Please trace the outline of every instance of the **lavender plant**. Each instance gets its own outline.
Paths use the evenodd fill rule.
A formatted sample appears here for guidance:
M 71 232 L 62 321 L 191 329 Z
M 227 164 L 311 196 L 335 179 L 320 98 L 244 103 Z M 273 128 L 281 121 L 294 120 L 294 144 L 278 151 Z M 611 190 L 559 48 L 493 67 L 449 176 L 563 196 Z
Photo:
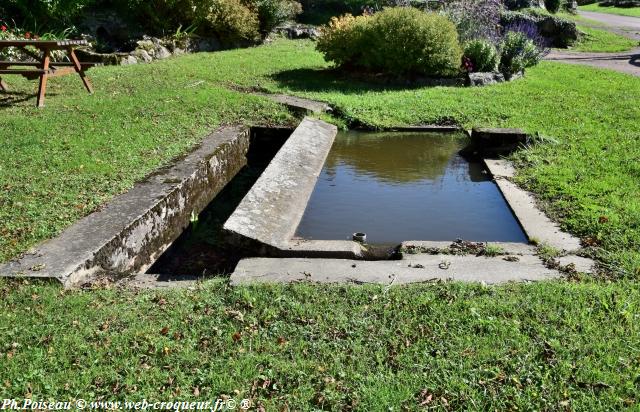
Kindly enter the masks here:
M 549 40 L 541 35 L 536 23 L 532 21 L 524 20 L 518 20 L 507 25 L 504 29 L 505 36 L 510 32 L 522 33 L 524 36 L 532 41 L 538 49 L 542 57 L 549 52 Z
M 445 0 L 440 12 L 444 14 L 456 25 L 461 42 L 466 42 L 475 39 L 486 39 L 496 43 L 499 38 L 499 28 L 500 14 L 503 6 L 501 0 Z

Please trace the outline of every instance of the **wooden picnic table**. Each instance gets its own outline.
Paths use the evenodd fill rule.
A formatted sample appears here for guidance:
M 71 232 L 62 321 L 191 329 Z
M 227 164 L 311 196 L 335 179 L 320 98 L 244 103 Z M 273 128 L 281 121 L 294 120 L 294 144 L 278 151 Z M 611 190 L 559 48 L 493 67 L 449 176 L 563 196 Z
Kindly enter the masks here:
M 48 77 L 56 77 L 73 73 L 77 73 L 81 78 L 88 92 L 93 93 L 92 85 L 85 73 L 86 69 L 96 65 L 95 63 L 81 63 L 76 56 L 74 49 L 80 46 L 84 46 L 90 44 L 85 40 L 25 40 L 0 40 L 0 50 L 10 47 L 20 48 L 24 53 L 34 59 L 34 61 L 17 62 L 9 61 L 0 61 L 0 90 L 8 92 L 8 85 L 2 80 L 2 75 L 14 74 L 21 75 L 29 79 L 39 78 L 39 88 L 37 98 L 37 107 L 44 107 L 44 102 Z M 51 62 L 52 51 L 65 50 L 70 62 Z M 40 53 L 35 52 L 29 47 L 37 49 Z

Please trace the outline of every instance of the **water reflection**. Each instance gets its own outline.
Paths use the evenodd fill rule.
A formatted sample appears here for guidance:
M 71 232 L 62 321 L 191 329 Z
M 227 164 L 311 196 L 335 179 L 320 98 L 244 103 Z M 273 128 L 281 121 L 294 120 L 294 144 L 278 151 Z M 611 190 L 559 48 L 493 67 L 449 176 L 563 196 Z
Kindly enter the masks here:
M 488 177 L 480 163 L 466 161 L 457 152 L 467 143 L 462 135 L 415 133 L 370 133 L 350 131 L 338 134 L 297 231 L 297 236 L 316 239 L 346 239 L 355 231 L 367 232 L 370 243 L 396 243 L 406 240 L 452 240 L 458 238 L 480 241 L 527 241 L 522 231 L 495 185 Z

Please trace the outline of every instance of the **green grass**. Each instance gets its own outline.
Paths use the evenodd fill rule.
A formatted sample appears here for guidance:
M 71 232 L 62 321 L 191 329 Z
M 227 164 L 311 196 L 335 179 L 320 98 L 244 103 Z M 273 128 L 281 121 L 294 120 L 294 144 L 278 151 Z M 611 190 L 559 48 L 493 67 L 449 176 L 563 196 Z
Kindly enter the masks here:
M 4 77 L 13 90 L 11 94 L 0 94 L 0 230 L 0 261 L 4 261 L 40 241 L 54 236 L 71 223 L 94 210 L 114 195 L 127 190 L 138 180 L 195 145 L 209 132 L 222 124 L 285 123 L 293 121 L 283 106 L 229 89 L 215 77 L 218 70 L 241 72 L 230 63 L 229 54 L 203 55 L 125 68 L 117 67 L 97 68 L 89 72 L 97 93 L 93 96 L 86 95 L 77 76 L 50 79 L 45 109 L 33 108 L 35 82 L 28 82 L 14 76 Z M 218 67 L 220 57 L 226 62 Z
M 513 126 L 554 138 L 515 155 L 519 182 L 537 193 L 547 209 L 564 227 L 600 246 L 595 252 L 618 282 L 548 282 L 487 287 L 454 283 L 397 287 L 273 286 L 230 288 L 224 280 L 209 280 L 193 290 L 147 291 L 108 289 L 65 291 L 51 283 L 0 280 L 0 394 L 2 398 L 139 400 L 212 399 L 222 395 L 250 399 L 270 410 L 287 406 L 288 410 L 418 410 L 423 408 L 479 410 L 618 410 L 637 407 L 640 401 L 640 291 L 637 281 L 640 271 L 640 123 L 640 79 L 608 71 L 544 62 L 518 81 L 484 88 L 415 88 L 366 83 L 332 73 L 310 42 L 279 41 L 259 48 L 186 56 L 148 65 L 92 69 L 96 96 L 85 96 L 77 77 L 53 78 L 45 110 L 32 108 L 34 83 L 8 77 L 14 92 L 0 98 L 0 260 L 4 260 L 55 234 L 160 165 L 196 144 L 212 128 L 225 123 L 291 123 L 291 117 L 279 106 L 237 91 L 251 86 L 311 97 L 332 103 L 342 117 L 337 123 L 356 123 L 377 127 L 455 120 L 465 126 Z
M 546 62 L 528 71 L 525 79 L 490 87 L 476 88 L 427 87 L 414 88 L 365 83 L 330 72 L 310 41 L 279 41 L 269 46 L 218 53 L 192 55 L 148 65 L 96 68 L 91 73 L 98 94 L 88 97 L 75 77 L 54 78 L 45 110 L 32 108 L 34 83 L 8 78 L 16 93 L 4 98 L 0 121 L 0 260 L 5 260 L 54 235 L 161 164 L 191 147 L 211 128 L 223 123 L 290 122 L 292 118 L 279 106 L 234 90 L 253 86 L 331 102 L 346 121 L 376 127 L 429 123 L 452 119 L 465 126 L 513 126 L 554 138 L 558 143 L 535 146 L 515 156 L 519 169 L 518 182 L 537 193 L 549 211 L 566 229 L 601 246 L 596 253 L 618 275 L 640 277 L 640 172 L 639 121 L 640 80 L 631 76 L 585 67 Z
M 548 213 L 560 220 L 564 228 L 603 247 L 596 252 L 618 275 L 640 277 L 640 178 L 640 148 L 637 143 L 640 135 L 640 124 L 634 120 L 640 118 L 640 80 L 632 76 L 586 67 L 545 62 L 527 72 L 526 79 L 486 88 L 451 88 L 447 87 L 413 88 L 369 84 L 337 75 L 327 70 L 321 57 L 309 46 L 306 57 L 300 56 L 300 64 L 263 81 L 261 85 L 275 91 L 295 94 L 330 102 L 348 120 L 373 127 L 433 123 L 454 119 L 467 128 L 475 126 L 520 127 L 529 132 L 551 137 L 559 143 L 538 145 L 522 152 L 514 158 L 519 166 L 519 182 L 536 193 L 544 201 Z
M 597 3 L 587 5 L 579 6 L 578 9 L 582 11 L 598 12 L 602 13 L 606 13 L 625 16 L 636 17 L 640 17 L 640 7 L 624 8 L 611 6 L 605 7 Z
M 0 281 L 0 379 L 3 398 L 22 398 L 29 394 L 34 399 L 174 400 L 213 399 L 225 395 L 262 404 L 268 412 L 287 406 L 289 410 L 423 410 L 420 404 L 442 410 L 619 410 L 639 405 L 640 393 L 640 292 L 637 283 L 543 283 L 485 287 L 478 285 L 440 284 L 405 287 L 272 286 L 231 288 L 221 281 L 206 281 L 195 290 L 151 291 L 137 292 L 122 290 L 62 291 L 55 285 Z
M 579 30 L 585 34 L 578 43 L 571 49 L 575 51 L 588 52 L 620 52 L 627 51 L 639 46 L 639 42 L 635 40 L 601 29 L 584 26 L 578 26 Z

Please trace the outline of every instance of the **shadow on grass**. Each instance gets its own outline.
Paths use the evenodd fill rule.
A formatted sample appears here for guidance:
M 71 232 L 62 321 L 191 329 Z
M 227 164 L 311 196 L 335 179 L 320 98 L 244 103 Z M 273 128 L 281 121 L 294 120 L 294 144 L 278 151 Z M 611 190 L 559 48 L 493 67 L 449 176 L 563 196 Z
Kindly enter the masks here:
M 32 100 L 33 100 L 35 106 L 36 93 L 30 93 L 15 91 L 0 91 L 0 108 L 9 107 Z
M 376 75 L 368 75 L 357 73 L 350 73 L 335 69 L 312 69 L 306 68 L 281 71 L 271 76 L 281 87 L 294 91 L 307 92 L 339 92 L 343 94 L 359 94 L 371 91 L 397 91 L 418 89 L 428 87 L 444 86 L 453 87 L 464 87 L 464 82 L 459 79 L 445 79 L 410 77 L 403 79 L 397 79 Z

